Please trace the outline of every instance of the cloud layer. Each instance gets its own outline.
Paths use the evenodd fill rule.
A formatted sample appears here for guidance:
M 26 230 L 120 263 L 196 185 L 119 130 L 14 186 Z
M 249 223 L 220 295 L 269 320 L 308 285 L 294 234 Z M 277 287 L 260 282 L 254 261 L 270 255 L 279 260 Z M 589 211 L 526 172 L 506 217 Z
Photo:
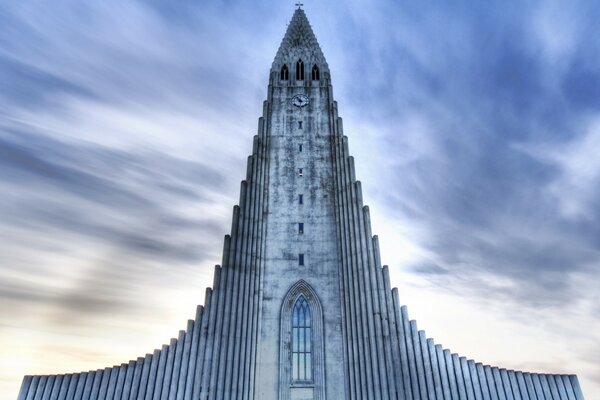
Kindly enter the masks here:
M 19 345 L 1 350 L 0 390 L 12 399 L 22 373 L 91 368 L 133 357 L 171 336 L 193 312 L 219 258 L 223 235 L 227 232 L 266 89 L 268 71 L 292 9 L 262 1 L 229 3 L 113 2 L 80 3 L 63 1 L 50 3 L 24 2 L 0 5 L 0 341 Z M 484 362 L 514 362 L 520 368 L 567 369 L 580 375 L 587 397 L 600 393 L 600 371 L 594 356 L 599 350 L 594 336 L 600 327 L 597 287 L 600 283 L 600 95 L 598 5 L 592 1 L 560 2 L 550 1 L 513 5 L 502 2 L 354 2 L 306 4 L 308 15 L 331 68 L 337 100 L 377 232 L 381 234 L 383 256 L 415 317 L 441 342 L 482 357 Z M 519 338 L 491 344 L 449 327 L 446 315 L 479 322 L 480 338 L 515 328 L 538 336 L 535 346 Z M 529 364 L 516 355 L 478 349 L 528 347 Z

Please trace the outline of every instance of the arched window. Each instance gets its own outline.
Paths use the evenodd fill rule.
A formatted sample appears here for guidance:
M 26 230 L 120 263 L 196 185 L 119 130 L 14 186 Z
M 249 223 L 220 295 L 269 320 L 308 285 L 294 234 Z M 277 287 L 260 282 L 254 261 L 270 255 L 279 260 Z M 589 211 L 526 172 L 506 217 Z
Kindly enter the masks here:
M 296 80 L 304 80 L 304 64 L 302 60 L 300 59 L 299 59 L 296 64 Z
M 307 399 L 320 400 L 325 399 L 325 379 L 324 370 L 325 366 L 323 324 L 323 310 L 319 299 L 313 288 L 303 279 L 291 286 L 283 300 L 280 317 L 279 370 L 279 400 Z
M 310 307 L 304 296 L 300 294 L 294 305 L 292 313 L 292 382 L 303 381 L 312 381 L 312 316 Z
M 312 69 L 312 79 L 313 81 L 321 79 L 320 78 L 320 76 L 319 69 L 316 64 L 315 64 Z
M 280 74 L 280 79 L 284 81 L 286 81 L 289 79 L 289 75 L 288 68 L 286 64 L 284 64 L 281 69 Z

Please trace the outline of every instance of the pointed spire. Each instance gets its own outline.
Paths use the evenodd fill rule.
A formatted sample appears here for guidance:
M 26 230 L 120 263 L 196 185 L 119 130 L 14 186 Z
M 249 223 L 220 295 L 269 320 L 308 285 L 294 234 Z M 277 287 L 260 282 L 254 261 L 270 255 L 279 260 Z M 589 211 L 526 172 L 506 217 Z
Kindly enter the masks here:
M 276 71 L 284 64 L 290 64 L 301 58 L 306 63 L 318 63 L 323 71 L 328 69 L 326 61 L 309 22 L 303 9 L 298 6 L 294 13 L 274 60 L 272 67 Z

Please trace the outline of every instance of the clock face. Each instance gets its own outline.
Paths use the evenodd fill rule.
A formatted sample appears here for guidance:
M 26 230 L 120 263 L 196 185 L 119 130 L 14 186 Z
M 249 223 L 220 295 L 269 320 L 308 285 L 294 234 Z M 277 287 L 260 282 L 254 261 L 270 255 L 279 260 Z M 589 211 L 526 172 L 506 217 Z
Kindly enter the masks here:
M 291 104 L 296 107 L 300 107 L 299 108 L 307 106 L 309 103 L 309 99 L 306 95 L 302 94 L 297 94 L 292 97 Z

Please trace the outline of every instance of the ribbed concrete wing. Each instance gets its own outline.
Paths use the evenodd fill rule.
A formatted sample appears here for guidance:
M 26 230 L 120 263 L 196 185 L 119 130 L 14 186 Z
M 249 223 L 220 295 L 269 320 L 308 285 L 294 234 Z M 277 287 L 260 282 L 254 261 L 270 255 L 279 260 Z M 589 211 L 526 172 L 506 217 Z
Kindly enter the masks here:
M 576 375 L 540 374 L 510 370 L 482 364 L 458 355 L 429 339 L 408 316 L 407 308 L 400 305 L 397 289 L 391 288 L 387 266 L 382 266 L 377 236 L 372 236 L 369 209 L 363 204 L 361 185 L 355 178 L 354 165 L 332 93 L 328 67 L 304 12 L 297 9 L 272 66 L 268 96 L 248 160 L 246 179 L 241 183 L 239 205 L 234 207 L 231 234 L 225 237 L 221 265 L 215 268 L 213 286 L 206 290 L 203 306 L 198 306 L 195 318 L 168 343 L 143 356 L 123 364 L 94 371 L 59 375 L 24 377 L 18 400 L 76 400 L 309 399 L 514 400 L 579 400 L 583 398 Z M 283 242 L 284 252 L 271 242 L 280 234 L 290 235 L 289 225 L 297 225 L 289 205 L 296 200 L 296 192 L 288 188 L 288 181 L 301 177 L 314 205 L 328 205 L 310 214 L 316 232 L 331 232 L 332 236 L 322 250 L 334 249 L 333 253 L 320 256 L 319 265 L 334 266 L 325 274 L 315 266 L 304 265 L 304 254 L 296 266 L 293 243 Z M 285 306 L 301 295 L 313 309 L 316 320 L 311 343 L 322 352 L 315 351 L 314 374 L 322 377 L 294 383 L 287 368 L 280 368 L 289 352 L 282 338 L 290 318 L 283 315 Z M 289 75 L 303 62 L 309 67 L 294 81 Z M 301 151 L 304 171 L 290 160 Z M 310 100 L 310 104 L 288 102 L 299 94 Z M 298 233 L 308 237 L 313 227 L 307 222 Z M 292 278 L 277 277 L 284 272 L 296 275 L 297 284 L 289 285 Z M 307 264 L 314 262 L 310 250 L 318 251 L 315 245 L 307 250 Z M 319 287 L 317 282 L 332 278 L 334 285 Z M 262 388 L 263 382 L 276 384 L 278 388 Z M 333 348 L 322 343 L 338 346 L 341 354 L 333 354 Z M 279 338 L 275 349 L 268 338 Z M 320 302 L 324 299 L 336 299 L 336 304 Z M 316 339 L 318 329 L 323 330 L 323 338 Z M 273 326 L 281 327 L 275 333 L 268 330 Z M 334 294 L 324 293 L 335 285 Z M 326 239 L 312 237 L 313 243 Z M 274 299 L 273 293 L 285 293 Z

